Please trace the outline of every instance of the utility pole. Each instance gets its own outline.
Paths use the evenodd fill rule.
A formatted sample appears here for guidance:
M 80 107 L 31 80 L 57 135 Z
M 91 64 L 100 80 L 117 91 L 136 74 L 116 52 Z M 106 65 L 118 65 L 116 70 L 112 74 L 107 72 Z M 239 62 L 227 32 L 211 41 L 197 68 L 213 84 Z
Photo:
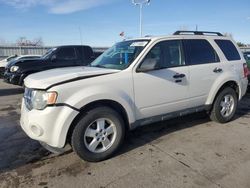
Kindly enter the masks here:
M 142 38 L 143 33 L 142 28 L 143 20 L 142 22 L 143 16 L 143 12 L 142 14 L 143 6 L 144 5 L 149 5 L 150 1 L 151 0 L 132 0 L 132 2 L 134 5 L 138 5 L 140 10 L 139 19 L 140 19 L 139 26 L 140 35 Z

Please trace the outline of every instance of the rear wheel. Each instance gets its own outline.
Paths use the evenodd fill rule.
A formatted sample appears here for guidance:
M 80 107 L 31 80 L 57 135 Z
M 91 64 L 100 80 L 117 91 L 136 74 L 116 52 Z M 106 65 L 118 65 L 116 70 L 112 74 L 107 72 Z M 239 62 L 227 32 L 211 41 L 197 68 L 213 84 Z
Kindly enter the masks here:
M 94 162 L 101 161 L 106 159 L 110 157 L 115 153 L 122 143 L 124 138 L 125 133 L 124 124 L 123 120 L 119 113 L 108 107 L 97 107 L 87 112 L 80 120 L 77 124 L 73 131 L 72 135 L 72 139 L 71 143 L 74 151 L 83 159 L 87 161 Z
M 220 92 L 216 98 L 211 112 L 210 111 L 210 116 L 211 120 L 221 123 L 225 123 L 231 121 L 234 116 L 235 115 L 238 104 L 238 99 L 237 94 L 235 90 L 231 88 L 225 88 Z

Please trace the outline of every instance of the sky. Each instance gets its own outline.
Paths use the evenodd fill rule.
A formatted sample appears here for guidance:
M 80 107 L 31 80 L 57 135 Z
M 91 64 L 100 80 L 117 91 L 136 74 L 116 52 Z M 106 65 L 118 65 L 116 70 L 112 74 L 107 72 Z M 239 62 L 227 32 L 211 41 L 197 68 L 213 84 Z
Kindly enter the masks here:
M 85 44 L 93 46 L 108 47 L 115 43 L 122 40 L 118 33 L 124 32 L 126 37 L 134 38 L 139 36 L 139 7 L 132 4 L 131 0 L 0 0 L 0 41 L 14 42 L 21 37 L 25 37 L 30 40 L 41 37 L 45 45 L 52 46 L 72 44 Z M 224 33 L 231 33 L 236 41 L 250 44 L 250 0 L 158 0 L 151 0 L 150 4 L 143 7 L 143 35 L 168 35 L 180 29 L 191 30 L 195 30 L 197 24 L 199 30 L 214 31 L 218 31 Z

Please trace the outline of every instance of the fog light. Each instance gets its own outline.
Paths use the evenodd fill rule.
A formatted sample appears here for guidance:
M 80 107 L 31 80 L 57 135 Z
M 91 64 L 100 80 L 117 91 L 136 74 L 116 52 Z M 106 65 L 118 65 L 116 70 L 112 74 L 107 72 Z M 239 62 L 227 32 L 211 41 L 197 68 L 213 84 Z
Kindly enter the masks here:
M 42 135 L 43 134 L 43 130 L 38 126 L 34 125 L 30 125 L 32 126 L 30 127 L 33 134 L 38 137 Z

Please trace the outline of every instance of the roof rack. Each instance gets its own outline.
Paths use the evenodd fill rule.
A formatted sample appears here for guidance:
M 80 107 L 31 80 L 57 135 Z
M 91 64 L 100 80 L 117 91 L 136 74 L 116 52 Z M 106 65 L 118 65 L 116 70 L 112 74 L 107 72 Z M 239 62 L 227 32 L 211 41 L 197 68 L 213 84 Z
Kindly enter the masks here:
M 176 35 L 187 34 L 202 35 L 213 35 L 222 36 L 224 35 L 219 32 L 215 32 L 203 31 L 177 31 L 173 34 Z

